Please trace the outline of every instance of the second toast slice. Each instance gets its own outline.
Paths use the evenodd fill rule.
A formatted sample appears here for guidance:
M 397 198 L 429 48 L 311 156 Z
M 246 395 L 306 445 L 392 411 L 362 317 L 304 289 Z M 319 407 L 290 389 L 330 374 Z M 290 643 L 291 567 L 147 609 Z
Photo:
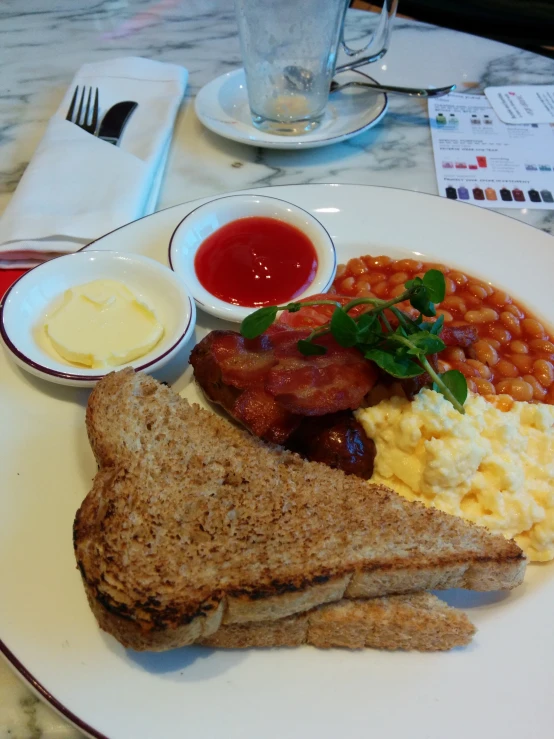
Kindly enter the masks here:
M 343 600 L 320 606 L 308 612 L 304 612 L 273 621 L 226 625 L 201 642 L 205 646 L 218 648 L 295 647 L 306 644 L 321 648 L 345 648 L 352 649 L 371 648 L 392 650 L 440 651 L 468 645 L 476 629 L 464 613 L 447 605 L 432 594 L 424 592 L 404 595 L 393 595 L 365 600 Z

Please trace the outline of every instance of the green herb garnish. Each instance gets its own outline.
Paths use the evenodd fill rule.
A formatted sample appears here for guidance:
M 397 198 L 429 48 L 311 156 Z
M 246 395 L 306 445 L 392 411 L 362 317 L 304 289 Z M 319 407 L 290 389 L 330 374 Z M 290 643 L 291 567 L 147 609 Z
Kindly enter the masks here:
M 463 405 L 467 396 L 467 383 L 463 374 L 456 370 L 450 370 L 440 375 L 426 357 L 444 350 L 445 346 L 439 335 L 443 325 L 442 315 L 432 324 L 422 318 L 436 316 L 435 304 L 442 302 L 445 296 L 445 280 L 442 272 L 432 269 L 421 278 L 417 277 L 405 283 L 405 291 L 395 298 L 386 301 L 375 298 L 355 298 L 343 306 L 333 299 L 290 303 L 286 305 L 265 307 L 254 312 L 244 319 L 241 325 L 241 333 L 245 338 L 252 339 L 263 333 L 275 320 L 279 311 L 297 312 L 304 306 L 327 305 L 335 306 L 330 323 L 313 330 L 307 338 L 298 342 L 298 351 L 307 356 L 324 354 L 327 349 L 317 343 L 318 336 L 330 333 L 341 346 L 356 348 L 368 359 L 374 362 L 384 371 L 398 379 L 412 378 L 427 372 L 433 381 L 433 389 L 444 395 L 460 413 L 464 413 Z M 407 300 L 419 312 L 418 318 L 413 319 L 394 306 Z M 398 321 L 398 326 L 393 328 L 385 313 L 388 308 Z M 358 316 L 349 316 L 350 310 L 361 305 L 368 307 Z

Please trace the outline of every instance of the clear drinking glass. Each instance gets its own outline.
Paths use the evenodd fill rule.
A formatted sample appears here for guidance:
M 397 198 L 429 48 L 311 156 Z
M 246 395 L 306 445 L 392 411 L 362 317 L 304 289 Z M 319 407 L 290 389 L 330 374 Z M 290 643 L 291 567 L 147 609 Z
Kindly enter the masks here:
M 381 58 L 386 51 L 398 0 L 384 0 L 378 28 L 363 48 L 358 50 L 349 49 L 341 39 L 348 0 L 235 0 L 237 19 L 250 108 L 254 125 L 262 130 L 281 135 L 298 135 L 317 128 L 322 118 L 328 101 L 330 83 L 335 71 L 339 42 L 354 60 L 349 68 Z M 373 53 L 360 58 L 365 51 Z

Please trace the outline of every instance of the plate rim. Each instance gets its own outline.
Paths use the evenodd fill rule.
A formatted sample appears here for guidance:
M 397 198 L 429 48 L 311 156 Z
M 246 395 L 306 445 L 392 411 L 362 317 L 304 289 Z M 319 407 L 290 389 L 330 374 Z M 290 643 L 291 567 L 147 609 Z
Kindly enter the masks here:
M 223 138 L 254 147 L 281 150 L 294 150 L 323 147 L 344 141 L 360 134 L 379 123 L 387 113 L 389 105 L 389 100 L 386 92 L 378 92 L 377 96 L 383 98 L 381 110 L 375 117 L 357 129 L 335 136 L 315 139 L 297 140 L 299 137 L 280 137 L 284 140 L 254 140 L 238 134 L 234 135 L 231 129 L 227 136 L 209 122 L 209 118 L 200 112 L 199 107 L 202 103 L 202 99 L 208 94 L 207 89 L 218 82 L 220 87 L 224 79 L 230 79 L 244 71 L 243 67 L 224 73 L 211 80 L 203 86 L 195 97 L 194 110 L 199 121 L 211 132 Z M 371 76 L 356 70 L 351 71 L 376 82 Z
M 81 247 L 77 251 L 84 251 L 90 248 L 96 243 L 116 232 L 148 218 L 152 218 L 160 213 L 195 203 L 201 204 L 229 195 L 245 194 L 279 188 L 304 188 L 308 187 L 339 188 L 347 188 L 352 187 L 379 190 L 391 190 L 416 196 L 428 197 L 459 206 L 473 208 L 478 211 L 490 213 L 494 217 L 507 218 L 526 228 L 532 229 L 550 238 L 554 237 L 542 228 L 522 221 L 514 216 L 512 209 L 491 209 L 469 202 L 457 200 L 451 200 L 436 193 L 430 193 L 419 190 L 383 185 L 376 185 L 351 182 L 312 182 L 308 183 L 296 183 L 272 185 L 265 185 L 224 192 L 195 198 L 171 205 L 140 217 L 130 222 L 117 227 L 103 234 Z M 16 282 L 22 278 L 18 277 Z
M 4 657 L 6 662 L 18 678 L 22 677 L 27 687 L 41 698 L 62 717 L 94 739 L 110 739 L 109 737 L 85 722 L 63 704 L 45 688 L 6 645 L 0 638 L 0 652 Z
M 32 673 L 6 644 L 0 637 L 0 652 L 13 672 L 23 679 L 29 688 L 40 697 L 60 715 L 82 731 L 95 739 L 111 739 L 109 737 L 80 718 L 68 708 L 49 691 Z M 428 197 L 451 203 L 458 201 L 449 201 L 437 194 L 402 188 L 354 183 L 316 183 L 300 184 L 272 185 L 228 192 L 227 195 L 247 193 L 278 188 L 312 188 L 313 186 L 325 188 L 345 188 L 352 187 L 379 190 L 391 190 L 418 196 Z M 170 206 L 108 231 L 81 248 L 76 253 L 87 250 L 103 239 L 144 219 L 154 217 L 163 212 L 195 203 L 201 204 L 220 197 L 220 194 L 197 198 Z M 462 202 L 457 205 L 469 206 L 496 216 L 505 217 L 520 224 L 524 229 L 530 228 L 547 237 L 551 235 L 537 226 L 523 222 L 511 215 L 511 211 L 500 213 L 495 210 L 485 209 L 471 203 Z

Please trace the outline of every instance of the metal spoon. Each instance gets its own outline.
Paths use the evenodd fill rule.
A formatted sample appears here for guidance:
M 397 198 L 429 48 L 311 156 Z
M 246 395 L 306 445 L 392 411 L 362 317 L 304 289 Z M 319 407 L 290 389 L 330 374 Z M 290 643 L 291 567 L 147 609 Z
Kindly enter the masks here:
M 339 91 L 349 87 L 360 87 L 369 89 L 373 89 L 385 92 L 394 93 L 417 97 L 425 98 L 438 97 L 446 95 L 456 89 L 456 85 L 451 85 L 446 87 L 436 88 L 425 88 L 419 89 L 388 85 L 383 85 L 379 83 L 371 83 L 360 81 L 356 81 L 352 80 L 347 82 L 341 83 L 332 79 L 330 87 L 330 93 Z
M 341 83 L 333 79 L 330 86 L 331 93 L 344 89 L 351 86 L 370 88 L 385 92 L 401 94 L 418 97 L 439 97 L 447 94 L 456 89 L 456 85 L 438 88 L 411 88 L 388 85 L 384 85 L 376 82 L 366 75 L 359 72 L 357 73 L 367 78 L 368 82 L 351 80 L 347 82 Z M 292 88 L 302 92 L 308 92 L 312 89 L 314 76 L 310 70 L 294 65 L 284 67 L 283 73 L 287 84 Z M 340 67 L 336 68 L 336 74 L 347 70 Z

